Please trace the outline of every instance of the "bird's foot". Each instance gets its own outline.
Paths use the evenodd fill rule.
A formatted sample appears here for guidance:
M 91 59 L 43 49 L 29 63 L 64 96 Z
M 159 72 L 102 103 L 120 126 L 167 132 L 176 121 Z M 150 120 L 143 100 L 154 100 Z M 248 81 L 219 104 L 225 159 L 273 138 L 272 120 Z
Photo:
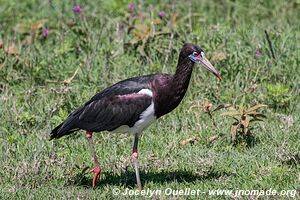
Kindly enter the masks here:
M 95 187 L 100 176 L 101 170 L 100 166 L 98 165 L 96 165 L 91 171 L 93 174 L 94 172 L 93 183 L 92 187 L 95 188 Z
M 136 174 L 137 188 L 140 192 L 142 189 L 142 187 L 140 179 L 139 168 L 138 153 L 137 149 L 133 149 L 132 155 L 133 163 L 135 170 Z
M 133 152 L 132 154 L 132 158 L 135 160 L 139 159 L 138 158 L 138 152 Z

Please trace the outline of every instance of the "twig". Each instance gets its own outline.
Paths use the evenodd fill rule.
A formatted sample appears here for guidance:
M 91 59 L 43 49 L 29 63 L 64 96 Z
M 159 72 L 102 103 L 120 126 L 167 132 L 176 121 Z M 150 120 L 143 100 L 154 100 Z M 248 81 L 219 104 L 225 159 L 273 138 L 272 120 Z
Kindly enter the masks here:
M 72 76 L 72 77 L 69 78 L 63 81 L 64 86 L 65 85 L 68 85 L 75 77 L 77 74 L 79 70 L 79 68 L 77 68 L 77 69 Z
M 99 35 L 96 37 L 98 37 L 95 48 L 94 47 L 91 55 L 88 54 L 87 57 L 86 62 L 85 64 L 88 70 L 90 70 L 91 61 L 93 60 L 96 55 L 96 52 L 100 43 L 101 35 L 102 37 L 103 30 L 106 25 L 106 22 L 102 23 L 104 24 L 101 24 Z
M 105 80 L 110 80 L 111 79 L 110 66 L 110 55 L 111 57 L 110 51 L 106 51 L 105 54 L 105 65 L 104 63 L 106 73 L 107 75 L 107 79 Z
M 151 12 L 150 13 L 151 29 L 152 35 L 155 35 L 155 28 L 153 16 L 153 8 L 151 4 L 150 8 Z
M 166 64 L 168 61 L 170 53 L 171 53 L 173 40 L 174 36 L 173 32 L 172 31 L 170 38 L 169 44 L 167 52 L 165 59 L 164 66 L 163 64 L 163 69 L 165 69 Z
M 193 33 L 192 26 L 192 4 L 191 0 L 189 2 L 189 12 L 188 16 L 189 22 L 190 33 Z M 192 35 L 193 37 L 193 34 Z
M 218 129 L 217 125 L 210 111 L 208 112 L 207 112 L 209 116 L 212 121 L 213 125 L 217 131 Z
M 269 48 L 271 52 L 272 56 L 274 60 L 276 59 L 275 56 L 272 45 L 272 43 L 266 30 L 263 32 L 265 32 L 266 38 L 268 42 Z
M 168 51 L 167 49 L 166 54 L 167 52 L 165 60 L 163 67 L 163 71 L 165 69 L 166 63 L 167 63 L 172 49 L 172 45 L 174 36 L 174 32 L 173 25 L 174 27 L 173 20 L 171 19 L 169 24 L 170 26 L 171 34 L 169 43 L 168 47 Z M 171 9 L 172 14 L 173 13 L 175 13 L 175 3 L 177 2 L 173 1 Z

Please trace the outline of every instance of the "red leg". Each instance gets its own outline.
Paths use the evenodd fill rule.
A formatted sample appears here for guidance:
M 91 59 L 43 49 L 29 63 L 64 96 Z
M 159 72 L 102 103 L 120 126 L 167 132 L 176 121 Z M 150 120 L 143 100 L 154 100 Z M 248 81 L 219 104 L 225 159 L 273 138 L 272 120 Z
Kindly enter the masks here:
M 138 190 L 142 190 L 142 185 L 141 185 L 139 169 L 138 152 L 138 136 L 139 138 L 138 134 L 135 134 L 134 143 L 133 145 L 132 156 L 134 166 L 136 175 L 137 186 Z
M 98 161 L 94 147 L 93 141 L 92 138 L 92 134 L 94 133 L 86 131 L 88 132 L 86 132 L 86 137 L 89 143 L 89 144 L 91 151 L 92 156 L 95 164 L 95 167 L 90 171 L 94 173 L 93 182 L 93 188 L 95 187 L 99 178 L 101 173 L 101 169 Z
M 100 177 L 101 171 L 101 169 L 99 165 L 97 165 L 90 171 L 94 173 L 92 187 L 94 188 L 96 185 Z

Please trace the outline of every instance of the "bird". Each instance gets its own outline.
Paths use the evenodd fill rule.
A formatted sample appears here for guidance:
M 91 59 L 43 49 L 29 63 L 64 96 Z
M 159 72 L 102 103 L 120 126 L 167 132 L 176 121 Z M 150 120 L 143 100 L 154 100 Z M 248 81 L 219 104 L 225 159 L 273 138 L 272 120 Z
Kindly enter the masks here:
M 169 74 L 159 73 L 135 77 L 123 80 L 103 90 L 95 95 L 88 101 L 74 111 L 60 124 L 51 131 L 50 136 L 50 140 L 60 138 L 80 130 L 84 130 L 95 166 L 91 171 L 94 175 L 93 177 L 92 188 L 95 188 L 100 176 L 101 170 L 98 158 L 95 149 L 92 136 L 96 132 L 100 132 L 104 131 L 122 133 L 128 133 L 133 135 L 132 162 L 135 172 L 137 188 L 141 191 L 142 187 L 140 179 L 138 145 L 142 132 L 145 129 L 159 118 L 174 110 L 182 100 L 187 91 L 193 70 L 196 64 L 200 64 L 219 79 L 222 80 L 220 73 L 216 70 L 207 58 L 203 50 L 198 46 L 191 43 L 185 43 L 180 51 L 176 70 L 174 74 Z

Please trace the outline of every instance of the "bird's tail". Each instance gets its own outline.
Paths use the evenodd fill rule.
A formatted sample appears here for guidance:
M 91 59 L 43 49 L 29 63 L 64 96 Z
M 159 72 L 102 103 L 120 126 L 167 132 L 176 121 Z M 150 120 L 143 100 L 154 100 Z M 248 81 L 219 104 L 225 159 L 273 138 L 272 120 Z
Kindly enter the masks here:
M 81 112 L 84 107 L 81 107 L 79 108 L 68 116 L 66 120 L 60 124 L 55 128 L 51 131 L 50 136 L 50 140 L 55 139 L 57 139 L 63 136 L 68 135 L 76 131 L 80 130 L 77 125 L 78 125 L 78 116 Z
M 52 130 L 50 134 L 50 140 L 49 138 L 50 142 L 52 139 L 57 139 L 65 135 L 68 135 L 78 130 L 79 130 L 79 128 L 75 128 L 70 130 L 65 126 L 64 127 L 64 122 L 62 123 Z
M 62 122 L 60 125 L 59 125 L 51 131 L 50 136 L 50 140 L 49 138 L 50 141 L 55 138 L 59 138 L 59 130 L 63 124 Z

